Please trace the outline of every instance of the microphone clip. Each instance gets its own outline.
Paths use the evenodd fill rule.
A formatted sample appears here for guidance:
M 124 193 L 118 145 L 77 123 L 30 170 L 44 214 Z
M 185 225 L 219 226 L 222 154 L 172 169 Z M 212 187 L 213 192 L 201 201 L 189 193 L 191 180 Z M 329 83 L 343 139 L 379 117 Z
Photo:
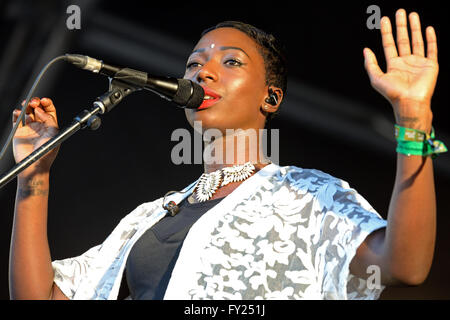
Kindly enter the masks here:
M 179 206 L 173 201 L 169 201 L 166 205 L 165 202 L 166 197 L 174 193 L 178 193 L 180 191 L 169 191 L 164 195 L 163 202 L 163 206 L 162 204 L 163 209 L 167 210 L 169 215 L 173 217 L 180 211 L 180 210 Z
M 167 210 L 170 215 L 170 216 L 174 217 L 180 210 L 179 206 L 173 201 L 169 201 L 169 203 L 164 206 L 164 209 Z
M 128 84 L 113 78 L 109 78 L 109 91 L 97 98 L 97 103 L 100 103 L 102 111 L 102 114 L 109 112 L 118 104 L 123 100 L 123 98 L 134 92 L 142 89 L 142 88 Z

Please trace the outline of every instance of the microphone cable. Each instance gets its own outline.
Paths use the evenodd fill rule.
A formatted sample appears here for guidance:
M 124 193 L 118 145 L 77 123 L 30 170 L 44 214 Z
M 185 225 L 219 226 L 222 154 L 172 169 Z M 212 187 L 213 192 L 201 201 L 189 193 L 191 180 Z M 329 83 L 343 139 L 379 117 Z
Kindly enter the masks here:
M 12 129 L 10 134 L 7 139 L 5 144 L 2 149 L 0 153 L 0 162 L 6 152 L 6 151 L 11 144 L 13 138 L 21 121 L 23 126 L 25 126 L 25 117 L 26 109 L 39 83 L 43 76 L 49 68 L 51 66 L 56 62 L 62 60 L 66 60 L 66 58 L 63 54 L 53 59 L 44 66 L 36 78 L 32 86 L 28 92 L 25 102 L 21 109 L 21 112 L 16 122 L 16 123 Z

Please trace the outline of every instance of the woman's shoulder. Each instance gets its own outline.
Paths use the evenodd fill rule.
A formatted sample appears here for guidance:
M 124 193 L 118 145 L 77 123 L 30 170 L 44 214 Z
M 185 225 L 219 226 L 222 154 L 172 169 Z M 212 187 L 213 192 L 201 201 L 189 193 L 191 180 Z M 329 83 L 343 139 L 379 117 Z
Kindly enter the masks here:
M 314 183 L 323 184 L 335 183 L 337 182 L 347 184 L 346 181 L 333 175 L 318 169 L 310 168 L 305 168 L 293 165 L 285 165 L 281 166 L 276 164 L 278 171 L 277 178 L 283 179 L 287 179 L 292 182 L 297 182 L 301 180 L 307 180 Z
M 269 182 L 272 184 L 271 190 L 285 190 L 295 192 L 317 194 L 324 191 L 327 186 L 335 185 L 338 186 L 347 187 L 348 185 L 345 181 L 321 170 L 310 168 L 305 168 L 293 165 L 283 165 L 274 164 L 268 169 L 272 172 L 268 177 Z

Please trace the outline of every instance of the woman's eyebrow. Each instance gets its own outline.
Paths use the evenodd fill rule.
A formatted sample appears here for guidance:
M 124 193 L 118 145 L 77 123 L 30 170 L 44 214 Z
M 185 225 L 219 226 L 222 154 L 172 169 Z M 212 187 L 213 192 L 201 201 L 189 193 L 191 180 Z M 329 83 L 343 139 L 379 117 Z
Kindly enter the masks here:
M 250 57 L 242 48 L 230 46 L 223 46 L 219 48 L 221 49 L 219 50 L 230 50 L 230 49 L 242 51 L 249 59 Z
M 230 50 L 230 49 L 242 51 L 249 59 L 251 59 L 249 55 L 241 48 L 232 46 L 223 46 L 219 48 L 219 49 L 223 51 L 226 50 Z M 205 52 L 206 50 L 206 48 L 200 48 L 195 50 L 190 54 Z

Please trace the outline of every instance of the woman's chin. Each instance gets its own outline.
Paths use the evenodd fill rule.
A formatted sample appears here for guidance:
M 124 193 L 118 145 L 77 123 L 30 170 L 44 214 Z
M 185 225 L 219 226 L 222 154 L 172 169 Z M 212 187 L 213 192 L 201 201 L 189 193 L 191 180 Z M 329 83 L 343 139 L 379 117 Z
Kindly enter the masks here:
M 220 129 L 225 127 L 227 123 L 223 123 L 226 118 L 225 115 L 221 115 L 216 113 L 210 108 L 206 109 L 185 112 L 189 123 L 195 128 L 201 126 L 202 130 L 213 129 Z M 196 125 L 195 122 L 199 122 Z

